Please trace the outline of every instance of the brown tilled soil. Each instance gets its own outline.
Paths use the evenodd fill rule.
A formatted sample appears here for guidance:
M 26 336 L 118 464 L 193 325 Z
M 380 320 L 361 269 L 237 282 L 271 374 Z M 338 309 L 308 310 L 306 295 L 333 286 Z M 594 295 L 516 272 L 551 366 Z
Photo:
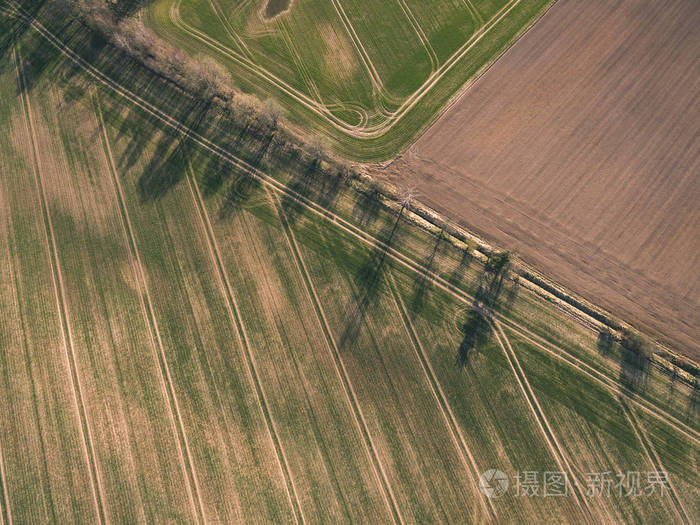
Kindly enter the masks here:
M 700 357 L 698 338 L 700 281 L 700 5 L 697 0 L 561 0 L 410 148 L 384 172 L 398 185 L 417 185 L 422 200 L 497 244 L 511 249 L 548 275 L 692 357 Z

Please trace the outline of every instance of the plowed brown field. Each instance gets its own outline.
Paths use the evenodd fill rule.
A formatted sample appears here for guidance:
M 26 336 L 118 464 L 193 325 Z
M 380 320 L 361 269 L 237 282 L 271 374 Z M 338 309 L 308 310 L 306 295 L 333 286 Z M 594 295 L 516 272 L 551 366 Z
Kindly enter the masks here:
M 423 200 L 500 245 L 516 250 L 522 258 L 589 299 L 604 306 L 696 358 L 700 355 L 698 340 L 700 285 L 700 207 L 700 10 L 697 0 L 649 1 L 561 0 L 471 88 L 387 171 L 396 184 L 417 186 Z

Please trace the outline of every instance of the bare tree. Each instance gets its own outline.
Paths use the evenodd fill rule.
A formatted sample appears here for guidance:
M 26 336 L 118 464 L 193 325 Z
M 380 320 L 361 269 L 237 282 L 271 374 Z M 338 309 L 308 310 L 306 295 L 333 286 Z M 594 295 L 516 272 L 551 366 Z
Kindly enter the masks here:
M 406 209 L 410 210 L 418 193 L 416 188 L 413 186 L 409 186 L 402 189 L 399 196 L 399 202 L 401 206 L 401 213 Z
M 261 103 L 258 117 L 258 121 L 261 131 L 267 129 L 270 133 L 274 133 L 277 129 L 282 112 L 281 106 L 273 99 L 267 99 Z
M 327 144 L 324 139 L 320 136 L 314 135 L 307 141 L 306 148 L 309 153 L 311 157 L 313 166 L 318 167 L 327 156 L 328 148 Z

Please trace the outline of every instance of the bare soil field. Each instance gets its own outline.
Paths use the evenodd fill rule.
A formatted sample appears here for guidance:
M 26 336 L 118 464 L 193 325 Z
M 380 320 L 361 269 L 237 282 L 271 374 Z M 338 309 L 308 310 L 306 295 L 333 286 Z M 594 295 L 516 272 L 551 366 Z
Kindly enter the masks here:
M 264 523 L 308 525 L 319 523 L 679 523 L 690 525 L 700 513 L 700 397 L 688 375 L 632 361 L 619 344 L 600 345 L 598 333 L 502 272 L 498 278 L 465 246 L 438 228 L 421 227 L 410 208 L 380 204 L 330 170 L 330 161 L 280 153 L 271 143 L 272 134 L 245 136 L 236 123 L 111 48 L 103 48 L 80 22 L 63 20 L 50 4 L 13 22 L 3 15 L 0 1 L 0 138 L 0 220 L 0 378 L 0 525 L 27 523 Z M 507 493 L 490 499 L 478 485 L 483 473 L 496 468 L 510 481 Z M 610 484 L 636 471 L 639 479 L 596 492 L 595 472 L 611 474 Z M 524 472 L 535 474 L 529 495 L 520 484 Z M 662 491 L 648 477 L 667 472 Z M 495 308 L 473 308 L 477 295 Z M 563 475 L 557 483 L 546 482 L 547 474 Z M 545 492 L 555 485 L 561 498 Z
M 700 211 L 697 205 L 700 195 L 700 10 L 695 0 L 647 1 L 561 0 L 439 119 L 403 156 L 393 163 L 385 172 L 397 185 L 416 185 L 422 200 L 489 239 L 518 253 L 523 259 L 594 302 L 604 306 L 689 355 L 698 358 L 699 297 Z

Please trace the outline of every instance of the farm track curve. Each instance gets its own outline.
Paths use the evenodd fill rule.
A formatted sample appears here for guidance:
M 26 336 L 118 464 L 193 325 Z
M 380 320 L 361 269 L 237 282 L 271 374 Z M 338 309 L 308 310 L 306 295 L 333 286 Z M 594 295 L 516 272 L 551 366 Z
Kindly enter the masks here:
M 442 290 L 463 303 L 471 304 L 475 298 L 397 250 L 339 216 L 300 194 L 258 169 L 250 165 L 175 119 L 110 78 L 78 55 L 38 21 L 20 11 L 17 15 L 27 20 L 36 32 L 42 35 L 48 42 L 100 83 L 128 100 L 164 124 L 189 138 L 209 152 L 244 171 L 275 191 L 288 197 L 301 205 L 314 214 L 332 223 L 345 232 L 370 246 L 384 250 L 391 259 L 408 269 L 423 276 Z M 518 323 L 501 314 L 494 315 L 510 329 L 520 333 L 543 349 L 581 371 L 611 391 L 619 393 L 646 412 L 661 420 L 696 443 L 700 442 L 700 433 L 677 419 L 649 401 L 634 398 L 616 381 L 603 372 L 597 371 L 560 346 L 552 343 Z M 583 368 L 593 369 L 593 373 Z
M 379 137 L 386 133 L 428 93 L 486 34 L 518 5 L 522 0 L 512 0 L 504 6 L 485 23 L 435 71 L 431 73 L 421 86 L 401 103 L 395 111 L 388 112 L 384 121 L 375 125 L 363 127 L 349 125 L 331 113 L 328 108 L 293 87 L 273 74 L 249 60 L 244 56 L 231 49 L 186 23 L 179 14 L 179 4 L 181 0 L 175 0 L 169 12 L 172 23 L 182 31 L 211 48 L 223 54 L 252 73 L 258 75 L 306 108 L 322 118 L 336 129 L 354 137 L 363 138 Z M 377 79 L 370 73 L 371 80 L 376 87 L 377 94 L 382 95 L 382 99 L 388 96 L 377 74 Z M 333 0 L 335 6 L 338 0 Z M 342 11 L 342 6 L 338 6 Z
M 436 71 L 439 66 L 439 61 L 438 56 L 420 24 L 410 8 L 406 3 L 405 0 L 397 0 L 403 12 L 419 39 L 431 63 L 431 73 Z

